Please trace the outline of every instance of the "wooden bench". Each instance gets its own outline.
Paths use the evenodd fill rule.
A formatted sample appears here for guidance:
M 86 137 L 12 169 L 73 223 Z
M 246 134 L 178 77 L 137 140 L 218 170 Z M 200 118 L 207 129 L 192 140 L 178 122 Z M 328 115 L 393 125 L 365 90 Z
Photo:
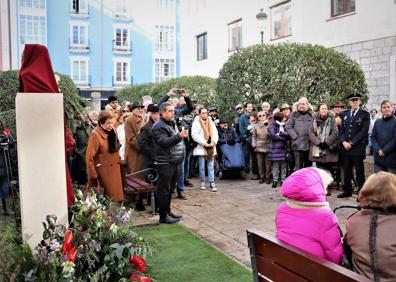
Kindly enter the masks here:
M 154 194 L 157 190 L 157 188 L 154 184 L 158 179 L 158 174 L 156 170 L 152 168 L 148 168 L 143 170 L 128 174 L 125 177 L 127 187 L 124 187 L 124 193 L 129 194 L 150 193 L 152 214 L 154 217 L 155 213 L 155 199 Z M 150 183 L 147 182 L 137 175 L 142 174 Z
M 280 241 L 272 236 L 254 229 L 248 229 L 247 232 L 248 245 L 250 250 L 252 268 L 254 281 L 316 281 L 325 282 L 356 281 L 372 281 L 367 278 L 331 262 L 321 258 L 316 257 L 308 253 Z

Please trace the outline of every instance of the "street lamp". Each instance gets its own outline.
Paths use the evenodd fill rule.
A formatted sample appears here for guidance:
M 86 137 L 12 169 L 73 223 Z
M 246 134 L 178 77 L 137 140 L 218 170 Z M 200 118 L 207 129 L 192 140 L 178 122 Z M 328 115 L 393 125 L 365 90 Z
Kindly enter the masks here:
M 257 13 L 256 18 L 258 22 L 258 27 L 260 31 L 261 37 L 261 44 L 265 43 L 264 42 L 264 32 L 266 25 L 266 21 L 268 16 L 267 15 L 264 11 L 263 7 L 258 14 Z

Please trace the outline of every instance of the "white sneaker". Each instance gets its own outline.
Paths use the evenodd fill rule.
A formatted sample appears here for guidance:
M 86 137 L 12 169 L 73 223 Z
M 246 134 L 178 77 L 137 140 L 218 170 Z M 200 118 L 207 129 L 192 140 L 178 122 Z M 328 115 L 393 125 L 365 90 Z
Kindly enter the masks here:
M 205 182 L 206 181 L 201 181 L 200 190 L 205 190 L 206 189 Z
M 210 187 L 212 192 L 217 192 L 217 190 L 214 182 L 212 182 L 211 184 L 210 182 Z

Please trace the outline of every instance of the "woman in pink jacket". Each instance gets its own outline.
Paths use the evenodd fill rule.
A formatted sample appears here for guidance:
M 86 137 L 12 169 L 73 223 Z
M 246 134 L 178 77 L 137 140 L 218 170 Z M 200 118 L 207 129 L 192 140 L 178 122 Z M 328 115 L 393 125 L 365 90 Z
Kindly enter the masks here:
M 297 171 L 290 175 L 283 183 L 281 192 L 283 196 L 287 198 L 285 202 L 280 204 L 277 211 L 276 218 L 276 237 L 280 240 L 305 251 L 311 254 L 331 261 L 338 264 L 340 263 L 342 257 L 343 251 L 341 239 L 341 231 L 338 224 L 338 220 L 336 216 L 331 210 L 325 196 L 327 185 L 332 182 L 331 176 L 326 172 L 320 169 L 313 167 L 308 167 Z

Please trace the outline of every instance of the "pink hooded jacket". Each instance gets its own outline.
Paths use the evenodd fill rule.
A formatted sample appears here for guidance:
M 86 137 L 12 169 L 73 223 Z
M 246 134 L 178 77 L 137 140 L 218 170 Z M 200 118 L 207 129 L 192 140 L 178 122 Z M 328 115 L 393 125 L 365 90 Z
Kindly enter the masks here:
M 318 169 L 310 167 L 296 171 L 285 180 L 282 186 L 282 195 L 287 198 L 287 202 L 280 204 L 277 211 L 276 218 L 276 236 L 278 239 L 318 257 L 326 259 L 338 264 L 340 263 L 342 257 L 343 251 L 341 239 L 341 232 L 338 225 L 338 220 L 336 216 L 330 209 L 326 201 L 324 184 Z

